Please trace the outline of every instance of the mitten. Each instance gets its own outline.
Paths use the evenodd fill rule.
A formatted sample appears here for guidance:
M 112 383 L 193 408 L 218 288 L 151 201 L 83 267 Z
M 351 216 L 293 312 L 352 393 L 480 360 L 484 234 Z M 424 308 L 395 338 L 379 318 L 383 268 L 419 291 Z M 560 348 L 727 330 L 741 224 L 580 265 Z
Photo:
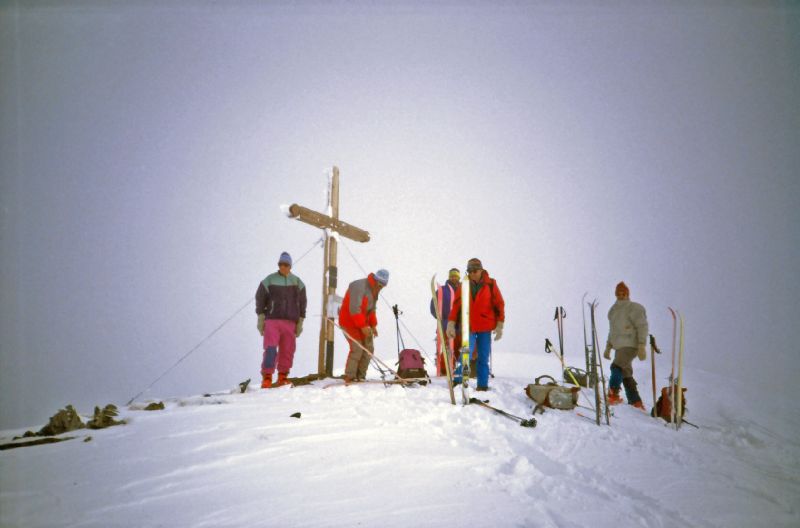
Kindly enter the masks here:
M 300 317 L 297 321 L 296 325 L 295 332 L 296 337 L 298 337 L 302 334 L 304 318 Z
M 503 334 L 504 324 L 503 320 L 497 323 L 495 330 L 495 335 L 494 340 L 497 341 L 501 339 Z
M 265 314 L 262 313 L 258 315 L 257 329 L 262 337 L 264 334 Z
M 603 356 L 605 359 L 609 360 L 611 359 L 610 355 L 611 355 L 612 346 L 611 343 L 607 343 L 606 346 Z

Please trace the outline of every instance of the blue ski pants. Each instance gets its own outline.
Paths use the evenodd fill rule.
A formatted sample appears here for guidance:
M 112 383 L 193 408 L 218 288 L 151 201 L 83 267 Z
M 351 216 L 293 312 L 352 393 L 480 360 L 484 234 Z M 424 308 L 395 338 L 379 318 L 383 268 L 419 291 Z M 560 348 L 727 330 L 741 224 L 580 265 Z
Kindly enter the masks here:
M 469 333 L 470 355 L 472 356 L 477 349 L 477 358 L 476 362 L 477 374 L 477 387 L 483 388 L 488 387 L 489 377 L 490 372 L 489 365 L 489 361 L 491 354 L 491 331 L 485 332 Z M 454 377 L 454 383 L 461 383 L 462 379 L 462 367 L 461 354 L 456 359 L 456 367 Z

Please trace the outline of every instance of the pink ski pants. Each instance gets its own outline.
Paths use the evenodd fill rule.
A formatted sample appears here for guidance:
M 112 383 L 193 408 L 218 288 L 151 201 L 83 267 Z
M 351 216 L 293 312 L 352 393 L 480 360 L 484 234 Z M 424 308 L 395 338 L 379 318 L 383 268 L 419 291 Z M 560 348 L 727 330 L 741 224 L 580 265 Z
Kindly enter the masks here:
M 277 365 L 278 372 L 288 373 L 292 367 L 294 355 L 296 347 L 296 338 L 295 334 L 296 326 L 296 322 L 290 320 L 274 319 L 267 319 L 264 326 L 263 347 L 264 349 L 261 370 L 262 375 L 271 375 L 275 370 Z

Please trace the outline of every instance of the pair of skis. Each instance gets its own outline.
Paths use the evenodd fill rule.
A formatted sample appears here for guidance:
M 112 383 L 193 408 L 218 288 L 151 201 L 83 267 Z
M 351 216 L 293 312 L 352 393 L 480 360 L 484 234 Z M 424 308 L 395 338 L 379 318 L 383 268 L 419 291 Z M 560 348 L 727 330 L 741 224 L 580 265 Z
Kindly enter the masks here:
M 684 346 L 684 319 L 681 313 L 671 307 L 667 307 L 673 318 L 672 360 L 672 367 L 669 379 L 669 388 L 668 393 L 671 399 L 671 423 L 675 424 L 676 429 L 678 431 L 683 421 L 683 398 L 682 377 Z M 677 380 L 675 376 L 675 370 L 676 334 L 678 334 L 678 367 Z
M 436 275 L 434 274 L 431 280 L 431 288 L 432 296 L 437 322 L 437 330 L 439 337 L 439 341 L 443 349 L 441 352 L 444 355 L 447 380 L 451 402 L 455 406 L 456 402 L 453 385 L 453 374 L 451 368 L 451 351 L 446 338 L 442 324 L 441 309 L 438 301 L 437 290 Z
M 468 277 L 464 277 L 461 287 L 461 321 L 462 327 L 460 352 L 462 368 L 462 405 L 469 405 L 469 398 L 470 352 L 469 342 L 470 326 L 470 286 Z M 451 403 L 456 404 L 453 386 L 453 374 L 451 368 L 450 351 L 445 338 L 442 324 L 441 311 L 438 301 L 437 293 L 436 275 L 434 274 L 431 281 L 431 288 L 433 301 L 437 319 L 437 329 L 444 351 L 447 376 L 450 393 Z
M 592 360 L 591 367 L 592 371 L 591 378 L 594 379 L 595 405 L 595 420 L 597 425 L 601 425 L 601 408 L 605 417 L 606 425 L 610 425 L 610 414 L 607 396 L 607 391 L 601 354 L 598 353 L 599 349 L 599 341 L 597 332 L 596 317 L 596 307 L 599 305 L 596 299 L 588 304 L 590 312 L 591 336 L 592 341 L 591 346 L 591 354 Z M 600 386 L 597 382 L 597 371 L 599 367 L 600 379 L 602 386 L 602 400 L 600 393 Z M 584 314 L 584 335 L 586 328 Z M 584 347 L 589 347 L 586 343 Z
M 461 305 L 462 339 L 460 353 L 461 351 L 462 379 L 462 404 L 466 406 L 470 403 L 469 392 L 470 362 L 471 356 L 469 338 L 470 340 L 470 311 L 471 297 L 469 276 L 467 273 L 462 282 Z

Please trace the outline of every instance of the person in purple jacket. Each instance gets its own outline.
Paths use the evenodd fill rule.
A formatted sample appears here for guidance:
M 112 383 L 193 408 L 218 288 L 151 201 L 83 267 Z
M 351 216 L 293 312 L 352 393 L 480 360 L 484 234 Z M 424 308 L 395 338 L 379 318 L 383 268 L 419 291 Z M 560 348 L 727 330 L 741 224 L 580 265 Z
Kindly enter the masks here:
M 261 281 L 255 295 L 256 313 L 258 317 L 257 327 L 263 338 L 263 355 L 261 368 L 262 380 L 261 388 L 269 388 L 273 386 L 272 375 L 277 366 L 278 376 L 276 386 L 289 384 L 288 377 L 293 362 L 296 345 L 296 339 L 302 332 L 307 302 L 305 285 L 300 278 L 291 273 L 292 259 L 288 252 L 282 252 L 278 262 L 278 271 L 269 275 Z
M 447 323 L 455 297 L 455 292 L 459 290 L 461 286 L 460 282 L 461 280 L 460 271 L 456 268 L 451 268 L 449 272 L 448 279 L 445 283 L 437 289 L 437 302 L 440 308 L 442 324 L 442 332 Z M 442 350 L 441 342 L 438 329 L 436 331 L 437 354 L 436 357 L 436 364 L 437 376 L 444 376 L 446 372 L 445 360 Z M 451 353 L 454 349 L 454 342 L 460 342 L 460 321 L 456 326 L 456 335 L 455 339 L 447 339 L 447 345 Z M 433 299 L 430 302 L 430 311 L 432 316 L 436 319 L 436 314 Z M 452 354 L 451 357 L 451 372 L 454 368 L 454 364 Z

